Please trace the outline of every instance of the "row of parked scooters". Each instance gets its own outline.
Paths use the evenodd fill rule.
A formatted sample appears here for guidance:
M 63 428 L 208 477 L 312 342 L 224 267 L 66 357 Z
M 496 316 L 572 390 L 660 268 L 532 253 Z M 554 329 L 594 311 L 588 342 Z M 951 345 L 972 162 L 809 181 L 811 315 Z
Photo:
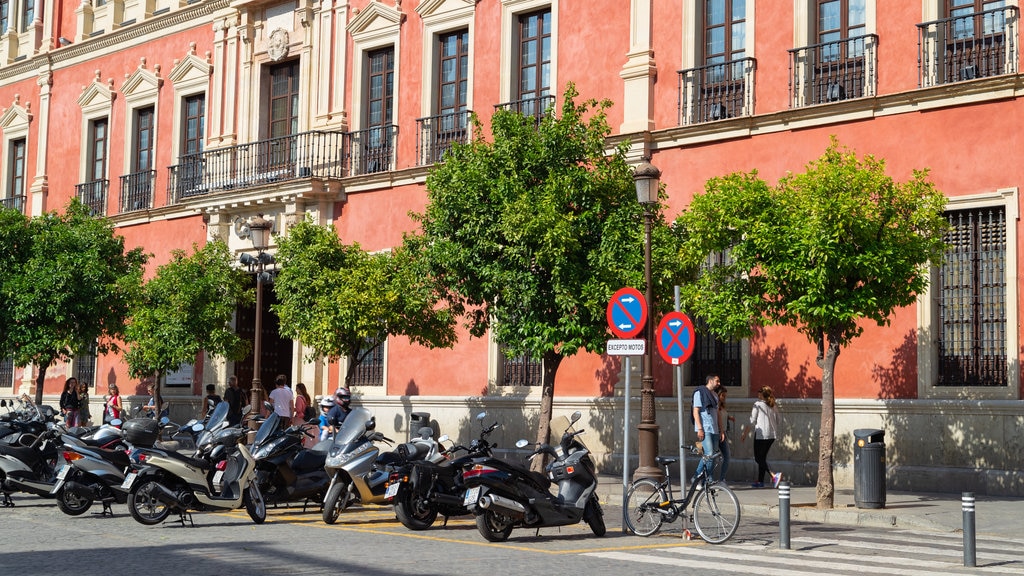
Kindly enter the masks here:
M 538 444 L 527 458 L 546 458 L 546 473 L 532 472 L 527 466 L 494 457 L 490 435 L 500 424 L 485 425 L 486 413 L 478 414 L 479 435 L 466 446 L 455 444 L 445 434 L 435 439 L 432 427 L 421 428 L 409 442 L 397 444 L 376 430 L 374 415 L 367 408 L 354 407 L 334 436 L 305 449 L 313 424 L 294 425 L 271 410 L 259 425 L 252 444 L 246 442 L 248 427 L 227 423 L 228 403 L 216 404 L 205 422 L 192 421 L 180 426 L 163 419 L 142 418 L 95 427 L 65 429 L 29 403 L 35 416 L 25 419 L 26 409 L 0 416 L 0 477 L 5 505 L 13 505 L 10 494 L 18 491 L 56 499 L 61 512 L 79 516 L 99 501 L 107 514 L 112 504 L 127 504 L 131 517 L 145 525 L 159 524 L 173 514 L 184 523 L 192 512 L 244 509 L 256 524 L 265 522 L 268 504 L 320 505 L 323 521 L 332 525 L 352 504 L 392 505 L 399 522 L 413 530 L 426 530 L 439 518 L 473 515 L 480 534 L 489 541 L 505 541 L 516 527 L 538 528 L 586 523 L 598 537 L 607 531 L 598 497 L 596 468 L 574 425 L 581 418 L 579 411 L 555 429 L 564 430 L 558 445 Z M 531 444 L 521 439 L 516 447 L 526 449 Z M 36 422 L 30 431 L 22 424 L 25 420 Z

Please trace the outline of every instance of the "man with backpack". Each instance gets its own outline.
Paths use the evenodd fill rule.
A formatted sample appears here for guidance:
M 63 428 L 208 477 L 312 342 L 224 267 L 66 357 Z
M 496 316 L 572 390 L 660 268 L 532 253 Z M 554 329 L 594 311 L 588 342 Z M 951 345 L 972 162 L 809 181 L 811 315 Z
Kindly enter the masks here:
M 714 374 L 709 374 L 706 378 L 705 385 L 697 388 L 694 392 L 692 414 L 697 439 L 701 443 L 704 455 L 712 455 L 719 451 L 720 442 L 724 439 L 724 430 L 719 421 L 717 390 L 720 384 L 719 377 Z M 708 463 L 702 458 L 690 482 L 696 482 Z

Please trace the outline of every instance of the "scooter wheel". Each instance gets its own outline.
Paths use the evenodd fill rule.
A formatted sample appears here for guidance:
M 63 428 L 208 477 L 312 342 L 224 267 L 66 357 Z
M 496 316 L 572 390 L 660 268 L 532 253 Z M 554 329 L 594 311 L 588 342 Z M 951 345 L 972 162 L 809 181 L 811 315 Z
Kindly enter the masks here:
M 413 490 L 405 490 L 395 504 L 395 512 L 398 519 L 403 525 L 411 530 L 425 530 L 431 527 L 438 515 L 437 510 L 421 495 L 415 494 Z
M 506 516 L 497 513 L 492 510 L 484 510 L 482 513 L 476 516 L 476 524 L 481 535 L 487 540 L 491 542 L 502 542 L 507 540 L 511 534 L 514 525 L 512 519 Z
M 589 501 L 584 515 L 587 523 L 595 536 L 601 537 L 606 534 L 606 527 L 601 508 L 596 496 Z
M 243 495 L 244 504 L 248 514 L 255 524 L 262 524 L 266 520 L 267 512 L 265 501 L 257 484 L 254 482 L 248 485 Z
M 57 505 L 60 510 L 67 515 L 72 516 L 78 516 L 88 511 L 94 500 L 79 496 L 66 489 L 66 486 L 62 486 L 56 494 Z
M 334 524 L 337 520 L 340 514 L 348 504 L 348 483 L 344 482 L 337 482 L 330 488 L 325 499 L 322 514 L 323 521 L 327 524 Z
M 170 507 L 157 499 L 154 494 L 157 489 L 157 482 L 150 480 L 140 483 L 132 489 L 128 496 L 127 502 L 130 514 L 138 522 L 145 525 L 154 525 L 163 522 L 170 514 Z

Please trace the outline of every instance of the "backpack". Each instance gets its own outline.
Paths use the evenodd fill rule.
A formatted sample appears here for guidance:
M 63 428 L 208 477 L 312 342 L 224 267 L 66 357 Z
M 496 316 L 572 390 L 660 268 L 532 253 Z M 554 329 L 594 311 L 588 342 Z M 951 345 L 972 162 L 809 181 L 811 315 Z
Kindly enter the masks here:
M 304 410 L 303 419 L 307 422 L 317 416 L 316 407 L 312 405 L 308 405 Z
M 710 404 L 717 405 L 717 398 L 713 393 L 708 390 L 706 386 L 701 385 L 696 388 L 691 396 L 691 402 L 695 394 L 701 394 L 702 398 L 701 404 L 704 406 L 708 406 Z M 689 411 L 689 420 L 691 427 L 695 426 L 695 423 L 693 415 L 693 404 L 691 404 L 691 408 Z

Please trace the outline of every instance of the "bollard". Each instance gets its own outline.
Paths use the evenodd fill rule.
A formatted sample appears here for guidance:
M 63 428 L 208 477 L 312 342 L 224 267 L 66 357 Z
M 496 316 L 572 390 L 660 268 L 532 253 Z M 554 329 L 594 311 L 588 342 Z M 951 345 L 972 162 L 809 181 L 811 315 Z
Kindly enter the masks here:
M 778 486 L 779 508 L 780 549 L 790 550 L 790 509 L 791 487 L 789 482 L 780 482 Z
M 963 562 L 965 567 L 976 567 L 975 518 L 975 497 L 973 492 L 962 492 L 962 499 L 963 525 L 963 554 L 964 558 Z

